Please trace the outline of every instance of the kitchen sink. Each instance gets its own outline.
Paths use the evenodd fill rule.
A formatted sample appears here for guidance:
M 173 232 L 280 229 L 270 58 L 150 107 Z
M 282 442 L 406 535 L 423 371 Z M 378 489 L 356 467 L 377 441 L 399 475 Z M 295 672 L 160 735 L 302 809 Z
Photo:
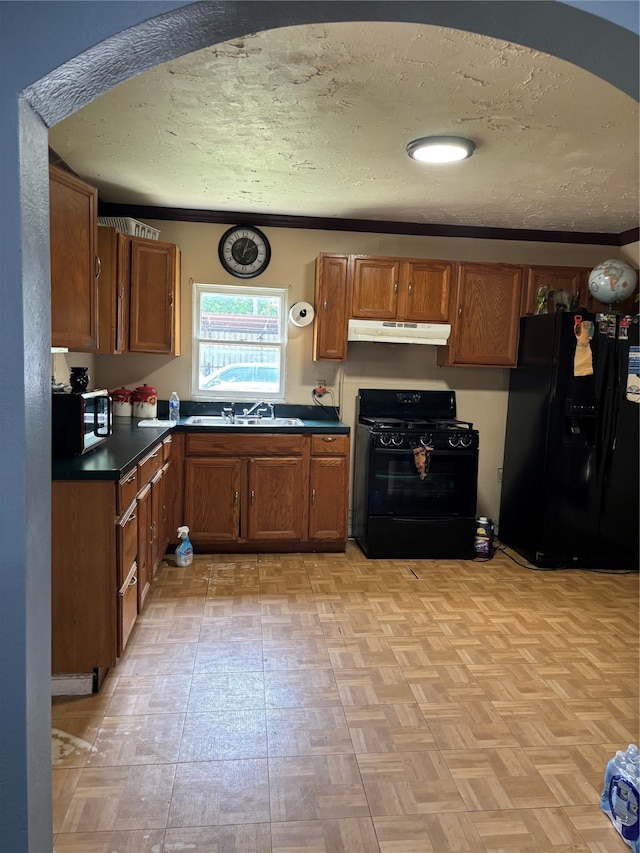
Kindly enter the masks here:
M 280 427 L 300 427 L 304 426 L 304 422 L 298 418 L 274 417 L 276 418 L 261 418 L 249 416 L 236 415 L 235 420 L 233 424 L 221 416 L 191 416 L 186 419 L 186 425 L 191 426 L 210 426 L 214 427 L 227 426 L 258 426 L 266 429 Z

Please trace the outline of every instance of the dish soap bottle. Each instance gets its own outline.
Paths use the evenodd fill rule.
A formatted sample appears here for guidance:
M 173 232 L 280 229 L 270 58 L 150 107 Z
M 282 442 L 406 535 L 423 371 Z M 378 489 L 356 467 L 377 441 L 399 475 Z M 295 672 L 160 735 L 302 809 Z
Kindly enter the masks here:
M 185 567 L 191 565 L 193 558 L 193 547 L 188 535 L 189 531 L 189 526 L 180 526 L 177 531 L 180 542 L 175 551 L 175 558 L 176 566 L 181 567 Z
M 172 424 L 176 424 L 180 417 L 180 402 L 178 397 L 177 392 L 173 391 L 170 396 L 169 401 L 169 420 Z

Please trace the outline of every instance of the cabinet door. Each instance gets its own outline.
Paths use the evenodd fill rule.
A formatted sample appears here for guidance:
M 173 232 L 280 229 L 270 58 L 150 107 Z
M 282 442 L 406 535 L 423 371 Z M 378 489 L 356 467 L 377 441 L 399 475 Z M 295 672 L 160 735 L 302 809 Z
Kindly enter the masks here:
M 129 351 L 178 355 L 180 350 L 179 344 L 179 251 L 175 245 L 136 237 L 131 238 L 130 308 L 130 334 Z
M 190 536 L 194 539 L 202 538 L 228 542 L 236 541 L 239 537 L 239 520 L 241 463 L 240 459 L 208 458 L 188 458 L 186 462 L 185 487 L 185 524 L 189 526 Z
M 152 578 L 154 577 L 164 554 L 164 544 L 162 540 L 164 533 L 164 467 L 155 474 L 151 482 L 151 568 Z
M 449 315 L 450 292 L 452 277 L 453 263 L 434 261 L 408 261 L 402 263 L 402 276 L 398 306 L 398 319 L 420 322 L 447 322 Z
M 332 255 L 324 254 L 317 259 L 316 270 L 315 298 L 316 316 L 314 327 L 314 343 L 313 356 L 314 360 L 330 360 L 341 361 L 345 360 L 347 347 L 348 297 L 348 257 L 344 255 Z
M 303 538 L 307 523 L 306 502 L 303 498 L 304 494 L 304 461 L 300 458 L 262 458 L 250 460 L 249 464 L 247 516 L 248 520 L 247 535 L 249 539 L 266 540 L 296 541 Z
M 152 517 L 151 496 L 151 486 L 147 485 L 138 495 L 137 504 L 138 528 L 137 526 L 138 544 L 137 562 L 138 566 L 138 581 L 137 585 L 138 601 L 138 610 L 141 611 L 147 596 L 153 576 L 151 560 Z
M 347 541 L 347 508 L 348 474 L 347 458 L 343 456 L 312 458 L 310 465 L 310 497 L 309 540 L 334 540 Z
M 535 313 L 538 289 L 543 288 L 546 292 L 563 290 L 572 293 L 581 305 L 586 306 L 588 277 L 589 271 L 583 268 L 540 266 L 526 266 L 525 271 L 525 280 L 523 294 L 522 315 L 530 315 Z
M 517 359 L 517 348 L 522 290 L 522 267 L 513 265 L 462 263 L 459 268 L 456 287 L 455 301 L 456 315 L 453 321 L 448 363 L 455 365 L 500 366 L 515 366 Z
M 99 315 L 99 354 L 119 354 L 128 351 L 130 251 L 130 239 L 114 228 L 101 226 L 98 229 L 98 248 L 101 264 L 101 270 L 98 285 Z
M 137 588 L 138 584 L 137 569 L 135 561 L 125 581 L 118 592 L 118 656 L 121 656 L 125 648 L 136 621 L 138 612 L 138 605 Z
M 400 260 L 392 258 L 379 258 L 359 256 L 355 256 L 352 261 L 353 265 L 353 291 L 351 316 L 355 318 L 382 319 L 396 319 L 400 269 Z
M 52 166 L 50 170 L 50 199 L 51 302 L 52 346 L 66 347 L 73 351 L 96 352 L 98 347 L 97 282 L 99 271 L 99 260 L 97 256 L 97 190 L 64 171 Z

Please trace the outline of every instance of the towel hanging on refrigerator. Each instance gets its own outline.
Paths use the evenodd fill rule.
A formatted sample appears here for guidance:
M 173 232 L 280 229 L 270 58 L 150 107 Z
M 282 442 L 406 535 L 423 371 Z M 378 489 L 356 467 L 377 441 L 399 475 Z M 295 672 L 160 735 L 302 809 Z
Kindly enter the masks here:
M 593 374 L 593 364 L 592 353 L 590 343 L 593 337 L 594 331 L 594 324 L 590 321 L 583 321 L 581 315 L 576 315 L 574 319 L 574 330 L 577 341 L 574 362 L 574 376 L 588 376 Z

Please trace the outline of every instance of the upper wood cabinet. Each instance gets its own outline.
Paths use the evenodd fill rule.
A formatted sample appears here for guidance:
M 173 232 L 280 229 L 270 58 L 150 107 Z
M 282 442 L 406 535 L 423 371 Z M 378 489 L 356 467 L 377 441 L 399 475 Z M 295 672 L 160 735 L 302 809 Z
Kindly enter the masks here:
M 128 351 L 128 342 L 130 279 L 130 238 L 122 234 L 116 228 L 100 226 L 98 230 L 98 249 L 101 262 L 101 272 L 98 288 L 99 330 L 99 354 L 120 354 Z
M 97 282 L 101 265 L 97 254 L 97 190 L 64 170 L 50 165 L 49 176 L 51 279 L 51 320 L 52 324 L 51 345 L 79 352 L 96 352 L 98 348 Z
M 352 295 L 351 316 L 355 318 L 424 322 L 446 322 L 448 318 L 451 280 L 454 263 L 445 261 L 373 257 L 365 256 L 352 256 Z
M 102 262 L 102 272 L 99 285 L 100 353 L 139 352 L 180 355 L 180 253 L 178 247 L 169 243 L 123 235 L 117 229 L 101 226 L 98 230 L 99 251 Z
M 129 351 L 138 352 L 179 355 L 180 351 L 180 280 L 179 265 L 180 255 L 178 247 L 172 244 L 132 236 L 131 241 L 130 316 L 130 330 Z
M 539 287 L 544 287 L 548 292 L 563 290 L 571 292 L 576 298 L 580 306 L 593 313 L 614 311 L 622 313 L 637 314 L 637 307 L 635 300 L 635 293 L 623 301 L 610 306 L 596 300 L 590 292 L 588 286 L 589 275 L 592 268 L 573 267 L 539 266 L 525 266 L 525 284 L 523 294 L 522 314 L 534 314 L 536 306 L 536 296 Z
M 331 254 L 321 254 L 316 261 L 315 298 L 316 321 L 314 325 L 313 360 L 327 360 L 342 361 L 346 358 L 347 342 L 348 305 L 349 286 L 348 281 L 349 259 L 347 255 Z
M 526 266 L 523 292 L 522 315 L 534 314 L 536 309 L 536 299 L 539 288 L 544 288 L 547 292 L 563 290 L 572 293 L 580 305 L 586 307 L 588 296 L 588 277 L 590 270 L 585 268 L 546 266 L 535 265 L 537 266 Z
M 460 263 L 452 300 L 452 329 L 448 347 L 438 349 L 438 363 L 442 365 L 493 366 L 515 366 L 517 359 L 517 349 L 523 278 L 523 268 L 515 265 L 484 263 Z

